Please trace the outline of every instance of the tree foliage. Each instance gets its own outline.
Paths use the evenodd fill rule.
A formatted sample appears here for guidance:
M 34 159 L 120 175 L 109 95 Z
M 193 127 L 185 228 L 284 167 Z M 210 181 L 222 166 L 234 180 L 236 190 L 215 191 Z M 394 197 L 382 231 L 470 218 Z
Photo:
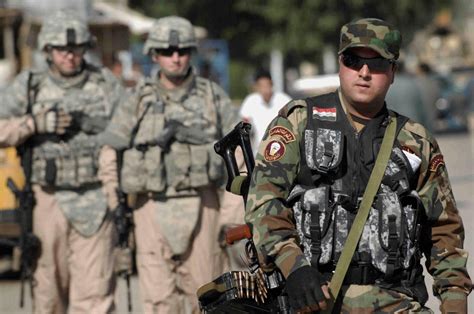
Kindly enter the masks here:
M 358 17 L 375 17 L 382 18 L 398 26 L 402 30 L 405 45 L 411 40 L 414 31 L 428 24 L 438 9 L 452 6 L 454 1 L 446 0 L 334 0 L 219 0 L 176 0 L 170 1 L 130 0 L 131 6 L 153 17 L 159 17 L 172 14 L 180 15 L 189 19 L 195 24 L 207 28 L 210 37 L 228 39 L 232 58 L 243 60 L 262 57 L 275 48 L 281 49 L 285 54 L 294 56 L 298 59 L 318 61 L 324 47 L 328 45 L 337 47 L 339 29 L 345 23 Z

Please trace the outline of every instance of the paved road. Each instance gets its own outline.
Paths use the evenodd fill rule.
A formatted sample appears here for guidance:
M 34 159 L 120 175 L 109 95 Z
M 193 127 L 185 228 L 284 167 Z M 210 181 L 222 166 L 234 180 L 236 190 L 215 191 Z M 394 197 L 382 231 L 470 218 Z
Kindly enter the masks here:
M 474 219 L 474 136 L 462 135 L 455 135 L 439 136 L 438 140 L 446 161 L 455 196 L 458 206 L 463 218 L 466 231 L 466 247 L 470 252 L 474 252 Z M 17 281 L 5 281 L 0 281 L 0 314 L 13 313 L 23 314 L 31 312 L 31 303 L 28 292 L 25 306 L 23 310 L 18 308 L 20 286 Z M 116 298 L 118 306 L 118 313 L 127 313 L 126 296 L 125 284 L 123 280 L 119 280 Z M 141 308 L 139 302 L 139 294 L 136 278 L 132 278 L 133 300 L 134 313 L 141 313 Z M 431 296 L 428 306 L 438 313 L 438 301 Z M 474 276 L 474 253 L 473 257 L 469 260 L 468 265 L 469 272 Z M 474 311 L 474 297 L 469 298 L 469 308 Z M 426 281 L 429 288 L 431 286 L 431 281 L 428 274 Z

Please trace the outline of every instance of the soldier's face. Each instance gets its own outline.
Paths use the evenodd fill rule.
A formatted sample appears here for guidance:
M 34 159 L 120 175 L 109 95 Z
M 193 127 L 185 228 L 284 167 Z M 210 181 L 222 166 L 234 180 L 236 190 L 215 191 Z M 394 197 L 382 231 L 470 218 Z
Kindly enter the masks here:
M 168 49 L 161 49 L 156 51 L 152 56 L 153 61 L 158 64 L 159 64 L 161 72 L 165 74 L 168 78 L 178 78 L 182 77 L 186 75 L 189 68 L 191 56 L 191 48 L 183 48 L 179 49 L 175 48 L 170 48 Z
M 380 58 L 381 56 L 372 49 L 362 47 L 360 48 L 352 48 L 349 52 L 355 58 L 348 63 L 341 55 L 339 58 L 339 64 L 340 68 L 339 73 L 340 83 L 342 92 L 349 104 L 362 110 L 368 110 L 372 109 L 376 111 L 381 108 L 388 90 L 394 79 L 394 75 L 396 66 L 384 59 L 374 59 L 367 62 L 368 64 L 364 63 L 364 58 Z
M 79 72 L 82 66 L 84 56 L 86 49 L 84 46 L 63 46 L 59 47 L 52 47 L 50 50 L 51 67 L 54 72 L 63 76 L 72 76 Z

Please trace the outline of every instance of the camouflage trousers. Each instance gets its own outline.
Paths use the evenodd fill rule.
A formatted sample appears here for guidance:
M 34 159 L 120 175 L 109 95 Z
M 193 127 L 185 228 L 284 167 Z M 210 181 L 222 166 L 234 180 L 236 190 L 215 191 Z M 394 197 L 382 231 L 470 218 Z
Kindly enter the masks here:
M 78 233 L 66 219 L 54 196 L 54 193 L 47 193 L 38 186 L 33 186 L 36 200 L 36 205 L 33 212 L 33 224 L 34 232 L 39 238 L 41 242 L 41 252 L 34 275 L 34 300 L 33 305 L 35 313 L 109 313 L 115 311 L 114 294 L 116 281 L 114 271 L 113 249 L 116 241 L 116 233 L 111 217 L 107 215 L 99 230 L 93 236 L 85 237 Z
M 426 314 L 434 312 L 428 308 L 423 306 L 412 298 L 404 294 L 395 291 L 382 288 L 372 285 L 351 285 L 342 287 L 341 294 L 344 294 L 341 313 L 361 314 L 372 313 L 422 313 Z

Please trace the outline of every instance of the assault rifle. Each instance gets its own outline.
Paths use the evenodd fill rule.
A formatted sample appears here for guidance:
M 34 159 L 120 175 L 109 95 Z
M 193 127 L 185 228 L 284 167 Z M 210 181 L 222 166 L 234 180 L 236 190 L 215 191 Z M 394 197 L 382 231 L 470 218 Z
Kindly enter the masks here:
M 289 305 L 287 297 L 284 293 L 284 279 L 279 271 L 264 272 L 258 262 L 256 249 L 252 239 L 251 229 L 246 223 L 226 231 L 226 242 L 230 245 L 238 240 L 246 239 L 246 253 L 249 263 L 249 271 L 232 271 L 225 273 L 209 283 L 199 288 L 197 293 L 202 313 L 289 313 Z M 246 204 L 250 179 L 255 163 L 250 143 L 250 135 L 251 125 L 240 121 L 232 130 L 214 145 L 215 150 L 224 160 L 228 176 L 226 190 L 234 194 L 241 195 Z M 239 145 L 242 151 L 247 170 L 247 175 L 241 175 L 235 156 L 235 152 Z
M 115 270 L 117 274 L 125 279 L 127 288 L 128 311 L 132 313 L 132 305 L 130 283 L 130 276 L 132 272 L 132 252 L 129 243 L 129 236 L 130 232 L 133 227 L 133 215 L 132 210 L 127 203 L 127 196 L 123 191 L 121 187 L 120 169 L 122 168 L 123 160 L 123 150 L 117 152 L 117 173 L 119 185 L 117 189 L 118 205 L 114 212 L 114 220 L 118 236 L 118 249 L 115 254 L 116 258 L 115 265 Z
M 18 188 L 12 179 L 8 177 L 7 184 L 8 188 L 14 193 L 15 197 L 19 200 L 18 217 L 21 233 L 18 246 L 20 251 L 19 263 L 14 263 L 13 269 L 21 271 L 20 300 L 20 307 L 23 308 L 24 304 L 24 284 L 26 279 L 30 281 L 31 296 L 32 295 L 33 279 L 33 274 L 36 262 L 40 254 L 41 244 L 39 238 L 33 234 L 33 229 L 32 216 L 35 203 L 34 195 L 31 184 L 32 164 L 32 143 L 31 138 L 18 148 L 25 179 L 25 183 L 23 189 Z M 27 100 L 28 98 L 27 110 L 27 114 L 31 114 L 34 94 L 34 92 L 31 86 L 32 74 L 30 73 L 27 81 L 28 91 Z

